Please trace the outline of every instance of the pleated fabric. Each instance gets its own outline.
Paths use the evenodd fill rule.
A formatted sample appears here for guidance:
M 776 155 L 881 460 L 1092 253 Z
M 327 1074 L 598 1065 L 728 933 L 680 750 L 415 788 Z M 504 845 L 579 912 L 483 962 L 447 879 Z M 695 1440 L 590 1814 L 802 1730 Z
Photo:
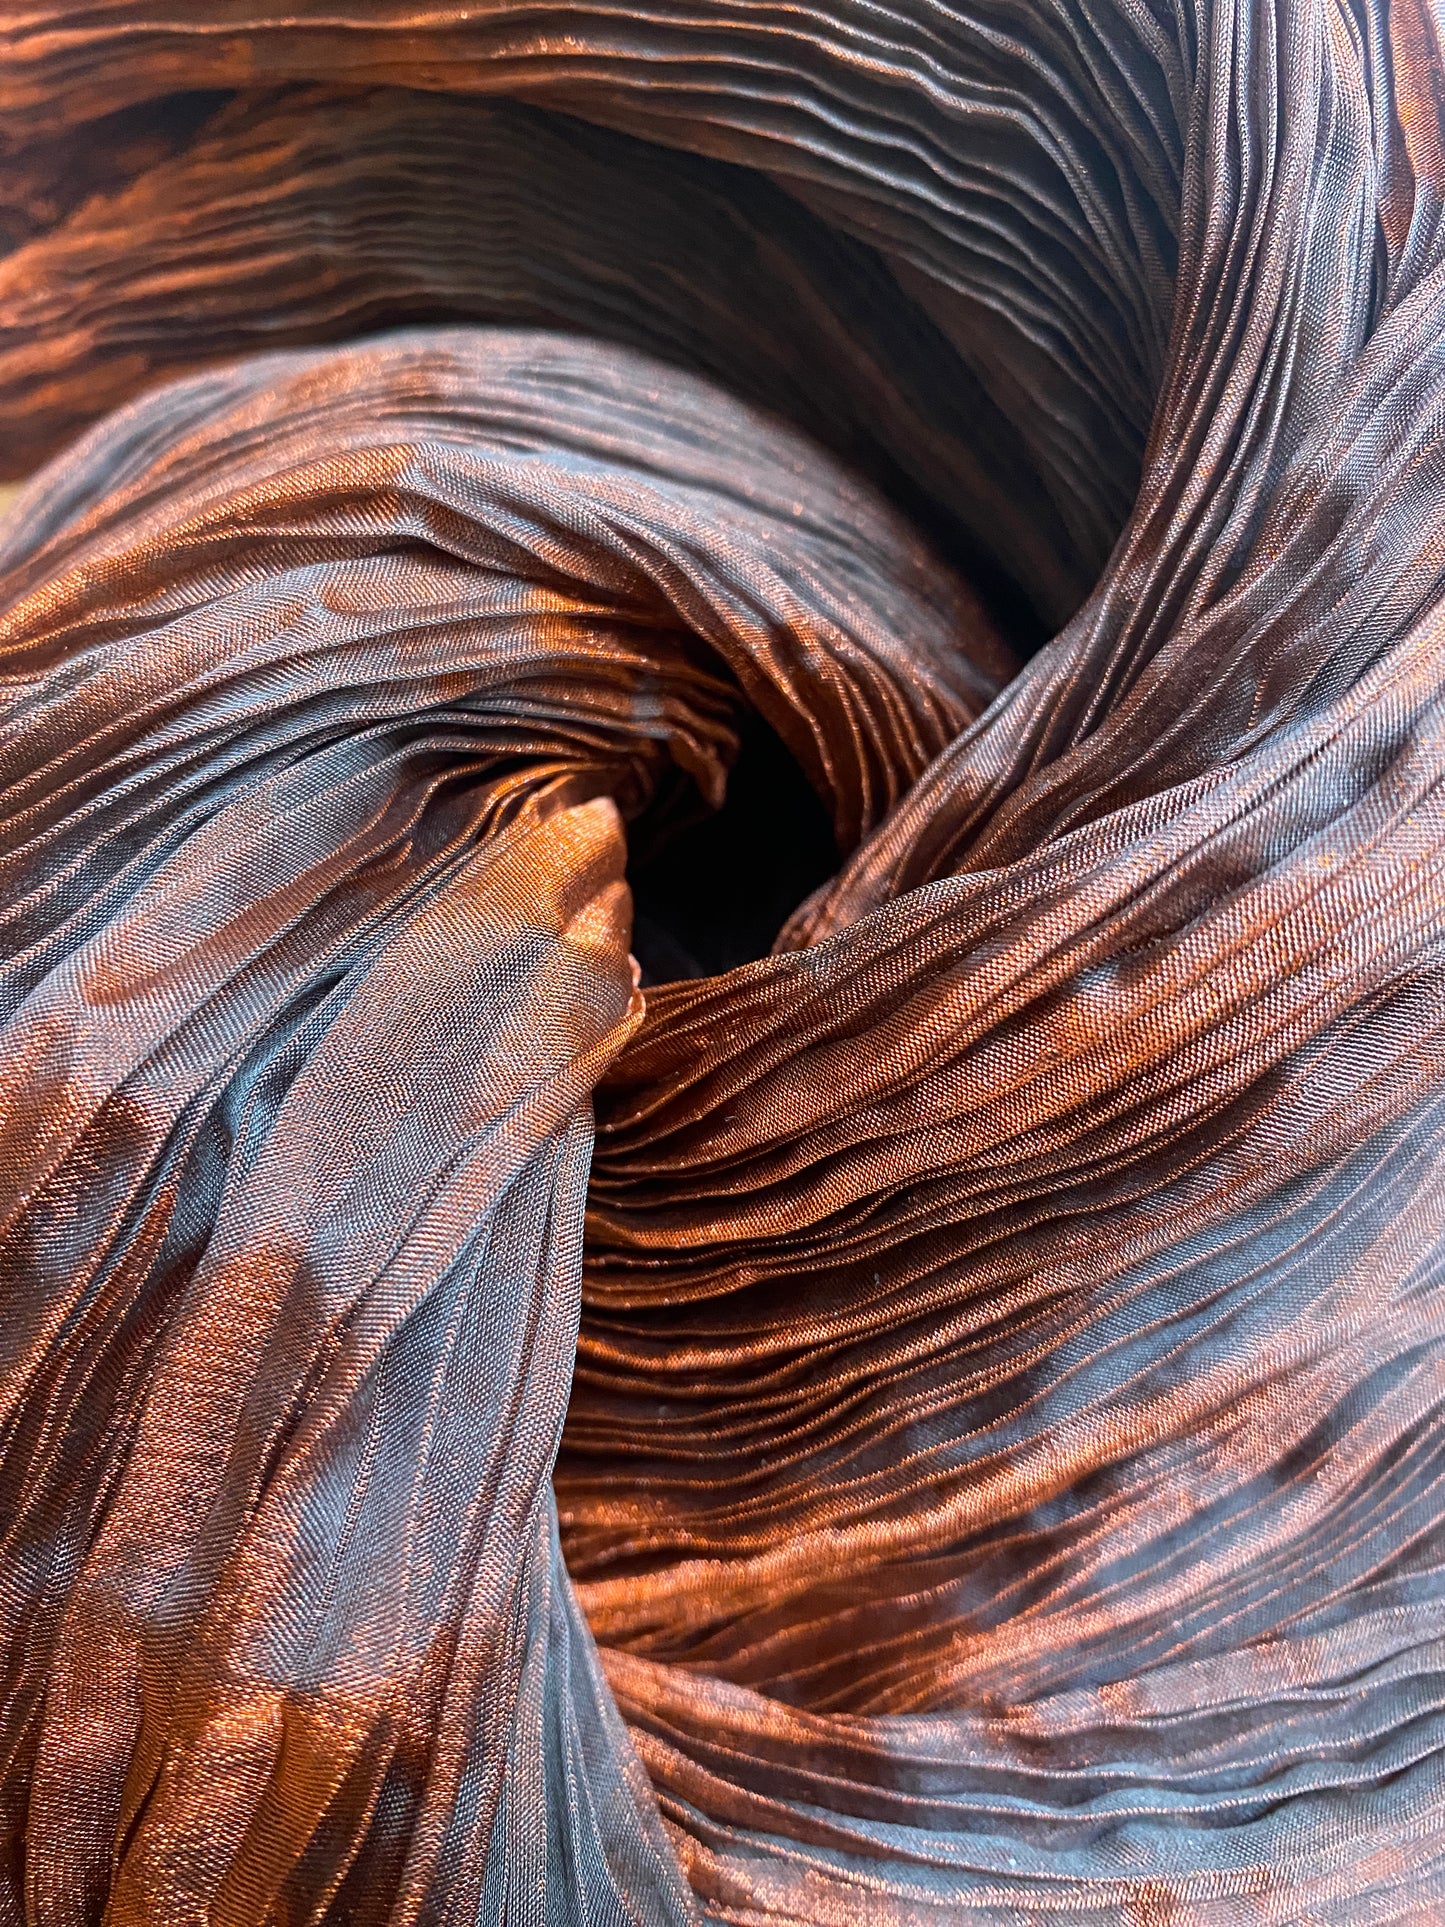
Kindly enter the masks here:
M 1439 18 L 1416 0 L 764 5 L 258 8 L 220 0 L 200 17 L 110 0 L 10 15 L 0 30 L 0 107 L 12 153 L 0 270 L 0 401 L 13 475 L 55 449 L 0 530 L 0 1922 L 123 1923 L 765 1923 L 1343 1927 L 1445 1919 L 1445 69 Z M 628 856 L 725 801 L 750 730 L 776 736 L 827 810 L 839 861 L 754 963 L 656 984 L 633 962 Z

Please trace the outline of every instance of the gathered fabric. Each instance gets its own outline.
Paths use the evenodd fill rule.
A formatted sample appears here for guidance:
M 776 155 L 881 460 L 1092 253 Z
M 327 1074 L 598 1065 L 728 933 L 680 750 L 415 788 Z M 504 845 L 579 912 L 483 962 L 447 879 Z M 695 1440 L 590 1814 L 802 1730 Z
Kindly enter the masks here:
M 20 487 L 0 539 L 0 1927 L 423 1927 L 966 1927 L 1362 1927 L 1445 1918 L 1445 27 L 1421 0 L 861 0 L 445 5 L 33 4 L 0 23 L 0 456 Z M 773 763 L 729 880 L 696 826 L 721 822 L 758 742 L 776 744 L 836 846 L 749 962 L 641 932 L 661 850 L 723 925 L 756 915 L 807 814 Z

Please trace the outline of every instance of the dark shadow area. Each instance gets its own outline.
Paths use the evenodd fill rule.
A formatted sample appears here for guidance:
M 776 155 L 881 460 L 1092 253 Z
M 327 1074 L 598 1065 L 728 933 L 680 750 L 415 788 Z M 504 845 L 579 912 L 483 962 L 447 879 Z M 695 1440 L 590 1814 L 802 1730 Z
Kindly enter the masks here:
M 17 149 L 10 149 L 0 129 L 0 258 L 44 234 L 94 195 L 120 194 L 140 174 L 184 150 L 231 95 L 219 90 L 179 93 L 125 107 L 101 119 Z
M 629 880 L 634 898 L 633 951 L 642 967 L 644 984 L 716 974 L 766 954 L 790 912 L 836 870 L 839 858 L 828 812 L 778 735 L 760 718 L 750 713 L 741 725 L 741 746 L 721 811 L 709 812 L 689 783 L 689 801 L 661 803 L 629 828 Z

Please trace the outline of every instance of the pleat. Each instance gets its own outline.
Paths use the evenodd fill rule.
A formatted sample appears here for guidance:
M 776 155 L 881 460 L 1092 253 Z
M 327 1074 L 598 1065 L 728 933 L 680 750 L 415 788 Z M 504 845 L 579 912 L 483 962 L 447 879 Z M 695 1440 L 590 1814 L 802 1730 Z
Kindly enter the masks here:
M 14 20 L 0 40 L 0 107 L 12 144 L 35 141 L 153 94 L 315 81 L 518 98 L 597 121 L 621 132 L 763 171 L 841 232 L 876 249 L 983 393 L 985 469 L 1007 462 L 1016 478 L 1008 493 L 1043 539 L 997 528 L 999 509 L 986 501 L 973 521 L 986 551 L 1005 534 L 1004 568 L 1021 574 L 1048 625 L 1073 608 L 1103 563 L 1131 498 L 1167 342 L 1193 34 L 1167 11 L 1111 5 L 1094 13 L 1005 5 L 981 25 L 940 5 L 856 14 L 848 5 L 803 16 L 764 7 L 543 10 L 496 6 L 447 14 L 379 4 L 351 14 L 313 7 L 273 18 L 239 5 L 210 10 L 205 21 L 120 4 L 55 15 L 40 9 Z

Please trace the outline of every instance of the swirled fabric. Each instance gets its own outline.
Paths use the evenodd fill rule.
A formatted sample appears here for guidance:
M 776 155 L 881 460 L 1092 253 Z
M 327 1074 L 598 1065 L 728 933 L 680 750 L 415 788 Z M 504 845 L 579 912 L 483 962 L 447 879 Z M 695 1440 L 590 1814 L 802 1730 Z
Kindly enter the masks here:
M 12 477 L 42 461 L 0 529 L 0 1923 L 393 1923 L 1274 1926 L 1445 1921 L 1445 51 L 1425 0 L 823 0 L 417 6 L 33 4 L 0 22 L 7 171 L 0 229 L 0 413 Z M 837 847 L 803 877 L 810 808 Z

